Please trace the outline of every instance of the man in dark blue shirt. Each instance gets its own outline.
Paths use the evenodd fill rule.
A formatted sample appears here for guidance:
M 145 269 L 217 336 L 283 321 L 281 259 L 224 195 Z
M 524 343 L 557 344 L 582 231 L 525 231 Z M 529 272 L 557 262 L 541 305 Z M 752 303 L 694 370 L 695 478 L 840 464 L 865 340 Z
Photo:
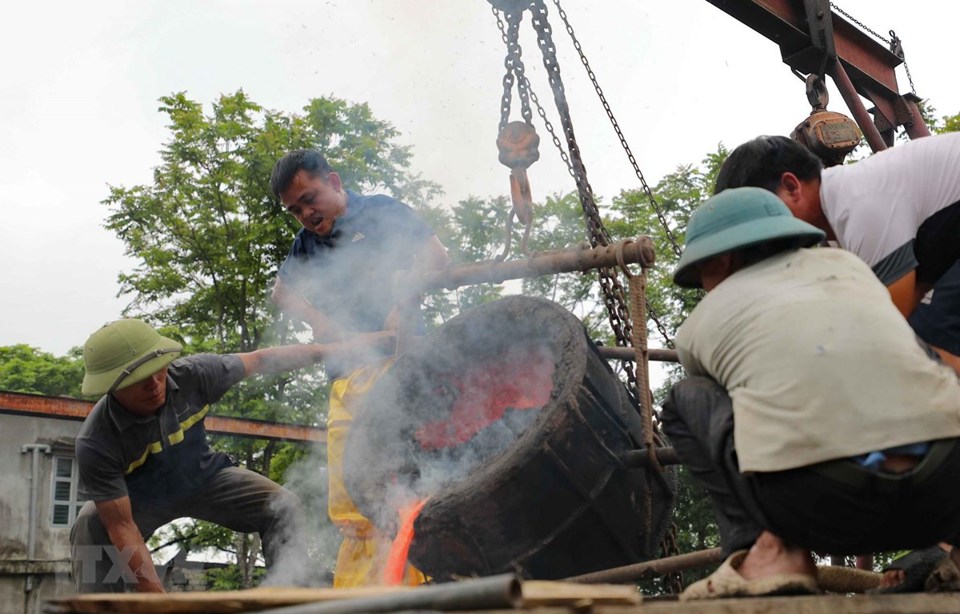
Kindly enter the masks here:
M 340 178 L 320 153 L 312 150 L 297 150 L 278 160 L 271 175 L 271 188 L 286 209 L 301 225 L 274 287 L 273 298 L 285 313 L 310 325 L 315 341 L 343 340 L 359 333 L 396 330 L 399 311 L 393 293 L 393 273 L 402 270 L 431 270 L 447 266 L 447 252 L 431 229 L 406 205 L 385 195 L 364 196 L 343 188 Z M 363 361 L 326 363 L 327 374 L 332 381 L 328 419 L 328 447 L 329 515 L 344 536 L 335 572 L 334 587 L 352 587 L 378 583 L 381 570 L 376 562 L 385 555 L 386 541 L 353 505 L 342 482 L 342 449 L 352 417 L 352 404 L 366 392 L 386 366 L 381 360 L 367 358 Z M 407 576 L 408 583 L 416 583 L 423 577 L 412 571 Z M 405 323 L 407 327 L 416 329 L 421 323 Z
M 70 534 L 74 574 L 80 592 L 122 592 L 126 583 L 135 584 L 138 591 L 160 592 L 164 591 L 144 542 L 160 526 L 183 516 L 203 519 L 240 532 L 260 532 L 269 566 L 286 544 L 296 544 L 295 532 L 303 514 L 296 496 L 262 475 L 237 466 L 227 455 L 210 450 L 203 423 L 210 406 L 239 381 L 254 374 L 278 373 L 314 364 L 333 354 L 365 349 L 365 344 L 382 342 L 374 336 L 351 345 L 291 345 L 229 355 L 201 354 L 177 359 L 182 347 L 140 320 L 130 319 L 111 322 L 92 334 L 84 346 L 85 375 L 81 391 L 86 395 L 104 394 L 84 421 L 76 441 L 81 496 L 86 499 Z

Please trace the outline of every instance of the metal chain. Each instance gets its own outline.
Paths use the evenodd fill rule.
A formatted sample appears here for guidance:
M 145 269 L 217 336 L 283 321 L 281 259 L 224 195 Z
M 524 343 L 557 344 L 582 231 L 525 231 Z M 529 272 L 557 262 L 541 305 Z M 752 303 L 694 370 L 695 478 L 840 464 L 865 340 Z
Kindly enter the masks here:
M 509 121 L 513 86 L 516 82 L 521 108 L 521 115 L 526 123 L 531 123 L 532 117 L 528 93 L 528 81 L 525 76 L 522 58 L 522 51 L 519 41 L 519 28 L 522 18 L 522 11 L 513 13 L 506 13 L 507 25 L 505 27 L 497 10 L 492 7 L 493 12 L 497 19 L 501 32 L 501 36 L 507 48 L 507 53 L 504 60 L 506 70 L 503 80 L 504 89 L 501 100 L 501 115 L 498 129 L 501 133 Z
M 904 68 L 912 93 L 916 95 L 916 91 L 912 77 L 908 64 L 906 61 L 902 46 L 902 42 L 896 34 L 894 30 L 890 29 L 889 33 L 891 37 L 890 48 L 893 53 L 903 61 Z
M 579 196 L 587 224 L 590 244 L 595 247 L 609 245 L 611 240 L 599 214 L 578 147 L 561 77 L 551 30 L 547 17 L 547 8 L 542 0 L 537 0 L 531 7 L 533 26 L 537 33 L 537 42 L 543 56 L 543 60 L 560 118 Z M 626 299 L 626 293 L 616 274 L 616 270 L 611 267 L 599 268 L 599 280 L 609 321 L 619 347 L 629 347 L 632 331 Z M 622 365 L 635 400 L 638 405 L 640 400 L 635 372 L 632 363 L 627 362 Z
M 616 119 L 601 87 L 587 59 L 563 8 L 558 0 L 554 0 L 555 5 L 582 63 L 608 117 L 642 187 L 643 191 L 655 212 L 668 240 L 672 247 L 675 254 L 679 257 L 682 251 L 674 233 L 651 191 L 631 149 Z
M 904 67 L 905 71 L 912 93 L 916 96 L 916 91 L 910 70 L 908 64 L 904 58 Z
M 587 223 L 592 245 L 607 244 L 609 240 L 595 204 L 582 161 L 579 161 L 579 151 L 573 139 L 573 147 L 582 173 L 578 176 L 577 168 L 562 143 L 539 100 L 525 76 L 523 76 L 525 88 L 534 104 L 540 117 L 569 173 L 575 180 Z M 614 273 L 608 270 L 600 270 L 601 289 L 604 296 L 604 302 L 618 346 L 628 347 L 629 332 L 625 332 L 615 324 L 616 320 L 629 322 L 629 314 L 625 307 L 625 293 Z M 544 57 L 556 101 L 558 82 L 560 90 L 560 99 L 556 102 L 561 115 L 561 124 L 564 120 L 564 108 L 569 119 L 569 109 L 566 103 L 554 50 L 544 52 Z M 675 347 L 666 328 L 648 301 L 646 305 L 648 314 L 669 348 Z M 506 26 L 495 7 L 493 13 L 505 44 L 509 44 Z M 629 364 L 624 367 L 628 380 L 631 384 L 635 385 L 636 379 L 632 369 Z M 551 65 L 556 69 L 555 77 L 547 63 L 548 54 L 554 56 Z M 573 136 L 571 122 L 569 133 L 564 125 L 565 135 L 569 144 Z M 623 308 L 619 307 L 615 294 L 619 294 Z M 639 403 L 639 397 L 633 399 Z M 546 7 L 542 9 L 545 16 Z
M 890 46 L 891 41 L 885 38 L 862 22 L 841 8 L 831 1 L 830 3 L 830 7 L 866 32 Z
M 675 523 L 671 523 L 670 527 L 661 541 L 661 555 L 665 557 L 679 554 L 679 546 L 677 542 L 677 527 Z M 684 579 L 682 571 L 678 571 L 664 576 L 663 581 L 664 586 L 670 593 L 678 595 L 684 591 Z
M 829 6 L 839 14 L 845 17 L 866 32 L 883 42 L 903 61 L 904 69 L 908 79 L 912 93 L 916 94 L 916 91 L 910 70 L 900 46 L 900 42 L 893 30 L 889 30 L 890 39 L 884 37 L 861 21 L 854 17 L 831 1 Z M 895 50 L 899 48 L 899 53 Z
M 635 158 L 595 76 L 568 19 L 558 0 L 554 0 L 559 14 L 589 76 L 618 137 L 639 180 L 643 190 L 654 210 L 675 254 L 679 257 L 682 251 L 664 215 L 651 191 Z M 674 348 L 674 344 L 665 326 L 647 299 L 646 306 L 649 318 L 653 321 L 668 348 Z M 545 24 L 546 9 L 544 5 L 543 10 Z M 576 177 L 571 165 L 571 173 Z

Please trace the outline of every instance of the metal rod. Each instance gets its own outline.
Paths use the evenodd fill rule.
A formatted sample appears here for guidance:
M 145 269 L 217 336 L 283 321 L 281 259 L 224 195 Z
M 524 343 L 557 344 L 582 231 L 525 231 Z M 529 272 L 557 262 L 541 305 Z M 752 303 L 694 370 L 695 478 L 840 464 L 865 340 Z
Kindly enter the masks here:
M 635 352 L 633 348 L 629 348 L 616 346 L 598 346 L 597 348 L 602 356 L 605 358 L 631 361 L 635 360 Z M 676 350 L 668 349 L 653 348 L 648 350 L 648 359 L 653 361 L 672 362 L 679 362 L 678 355 Z
M 513 573 L 484 578 L 419 587 L 413 589 L 375 596 L 297 605 L 265 610 L 260 614 L 346 614 L 376 612 L 431 610 L 447 611 L 454 610 L 514 609 L 520 605 L 522 598 L 520 582 Z
M 880 133 L 862 102 L 854 86 L 840 61 L 835 61 L 830 71 L 831 75 L 847 106 L 864 135 L 873 152 L 878 152 L 886 149 L 887 147 Z
M 646 577 L 659 576 L 680 571 L 713 565 L 722 561 L 721 548 L 713 548 L 649 561 L 641 563 L 599 571 L 567 578 L 565 581 L 584 583 L 629 583 Z
M 649 457 L 646 448 L 629 451 L 620 455 L 620 459 L 626 467 L 635 468 L 644 468 L 648 466 L 649 462 Z M 654 453 L 659 464 L 662 465 L 674 465 L 682 463 L 673 447 L 661 447 L 655 448 Z
M 913 120 L 905 125 L 906 131 L 910 139 L 922 138 L 931 135 L 928 127 L 924 121 L 917 104 L 921 99 L 913 94 L 905 94 L 903 98 L 904 103 L 912 119 Z
M 499 283 L 511 279 L 519 279 L 568 272 L 578 272 L 618 266 L 618 251 L 622 251 L 623 264 L 638 264 L 643 267 L 652 267 L 655 261 L 653 240 L 644 236 L 628 241 L 594 248 L 580 247 L 537 253 L 525 259 L 504 262 L 488 261 L 423 273 L 399 272 L 394 275 L 394 296 L 398 298 L 430 290 L 444 288 L 450 289 L 480 283 Z

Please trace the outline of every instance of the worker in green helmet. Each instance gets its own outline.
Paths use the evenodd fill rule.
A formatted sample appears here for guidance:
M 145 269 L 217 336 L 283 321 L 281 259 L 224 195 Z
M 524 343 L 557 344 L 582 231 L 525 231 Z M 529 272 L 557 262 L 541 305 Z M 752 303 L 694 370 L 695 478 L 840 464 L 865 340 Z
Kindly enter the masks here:
M 83 349 L 85 373 L 81 391 L 86 395 L 103 395 L 86 418 L 76 440 L 80 496 L 87 501 L 78 514 L 70 535 L 74 579 L 80 592 L 117 592 L 133 585 L 138 591 L 163 592 L 163 586 L 143 541 L 161 526 L 182 516 L 206 520 L 240 532 L 259 532 L 268 566 L 275 561 L 283 549 L 298 546 L 297 533 L 303 514 L 298 497 L 264 476 L 239 466 L 225 454 L 210 450 L 203 423 L 210 407 L 238 382 L 251 375 L 279 373 L 315 364 L 334 354 L 372 352 L 376 346 L 393 343 L 389 335 L 372 335 L 348 344 L 283 346 L 236 354 L 203 354 L 181 357 L 182 346 L 138 319 L 123 319 L 105 325 L 90 336 Z
M 960 468 L 960 379 L 917 337 L 869 267 L 852 253 L 832 248 L 806 249 L 824 239 L 822 230 L 796 218 L 776 195 L 759 187 L 728 189 L 702 203 L 691 218 L 686 233 L 686 245 L 674 277 L 676 284 L 708 291 L 676 334 L 676 347 L 687 377 L 672 387 L 662 411 L 663 428 L 685 466 L 708 493 L 716 514 L 725 561 L 713 575 L 688 587 L 682 599 L 817 592 L 816 569 L 810 553 L 855 554 L 924 546 L 937 541 L 960 544 L 960 490 L 955 487 Z M 954 559 L 942 562 L 960 579 Z

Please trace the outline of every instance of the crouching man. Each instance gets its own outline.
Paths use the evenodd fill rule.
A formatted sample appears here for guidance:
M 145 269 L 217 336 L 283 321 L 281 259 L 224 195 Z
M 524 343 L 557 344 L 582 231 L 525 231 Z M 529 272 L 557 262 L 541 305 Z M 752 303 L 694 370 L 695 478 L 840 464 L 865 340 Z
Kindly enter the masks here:
M 113 321 L 91 335 L 83 348 L 85 375 L 81 391 L 86 395 L 103 394 L 83 423 L 75 444 L 81 494 L 87 501 L 79 513 L 70 535 L 74 578 L 80 592 L 118 592 L 131 583 L 138 591 L 163 592 L 163 587 L 144 542 L 157 528 L 177 518 L 190 517 L 209 521 L 239 532 L 259 532 L 268 567 L 286 546 L 297 547 L 297 530 L 304 514 L 296 496 L 264 476 L 237 466 L 227 455 L 210 450 L 203 422 L 210 405 L 222 397 L 232 386 L 250 375 L 278 373 L 317 363 L 334 353 L 363 351 L 367 344 L 392 341 L 382 334 L 353 344 L 291 345 L 229 355 L 202 354 L 179 358 L 182 347 L 138 319 Z
M 920 343 L 871 270 L 853 254 L 837 249 L 805 249 L 824 238 L 822 230 L 797 219 L 776 195 L 760 188 L 736 188 L 705 200 L 689 221 L 686 246 L 673 280 L 682 287 L 701 287 L 708 292 L 677 333 L 676 346 L 688 378 L 673 386 L 662 414 L 664 430 L 691 474 L 706 488 L 714 508 L 726 561 L 713 575 L 690 586 L 681 597 L 688 599 L 817 591 L 815 565 L 810 552 L 853 554 L 925 546 L 935 542 L 960 543 L 960 490 L 955 486 L 960 470 L 960 380 Z

